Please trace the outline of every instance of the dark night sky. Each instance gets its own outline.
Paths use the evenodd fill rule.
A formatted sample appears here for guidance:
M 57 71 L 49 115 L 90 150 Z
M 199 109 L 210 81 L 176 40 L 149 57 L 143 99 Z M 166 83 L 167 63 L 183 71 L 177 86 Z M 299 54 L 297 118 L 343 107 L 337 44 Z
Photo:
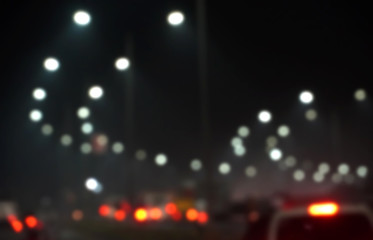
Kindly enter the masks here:
M 124 40 L 127 33 L 133 32 L 135 40 L 135 147 L 146 149 L 151 157 L 158 152 L 168 153 L 171 165 L 161 170 L 149 162 L 136 165 L 138 181 L 142 188 L 163 186 L 171 178 L 193 176 L 188 169 L 190 159 L 201 156 L 201 151 L 197 51 L 197 25 L 194 1 L 162 1 L 129 0 L 123 1 L 58 1 L 13 2 L 1 5 L 2 31 L 1 130 L 0 187 L 2 195 L 16 197 L 52 195 L 64 187 L 74 188 L 88 175 L 99 175 L 111 184 L 123 176 L 116 166 L 122 166 L 121 159 L 110 154 L 93 158 L 91 167 L 86 168 L 88 159 L 80 157 L 77 145 L 68 151 L 59 145 L 58 138 L 63 132 L 70 132 L 82 140 L 75 112 L 80 105 L 88 104 L 93 110 L 92 121 L 98 130 L 107 133 L 112 140 L 122 140 L 125 133 L 123 126 L 124 118 L 125 85 L 113 67 L 113 60 L 124 53 Z M 274 133 L 278 124 L 287 123 L 295 133 L 284 146 L 284 150 L 315 162 L 328 161 L 335 164 L 344 161 L 356 166 L 361 163 L 370 164 L 373 128 L 370 100 L 360 105 L 353 100 L 353 91 L 362 86 L 371 94 L 370 82 L 372 78 L 371 61 L 372 52 L 371 15 L 368 7 L 360 5 L 335 5 L 329 2 L 318 3 L 311 1 L 296 4 L 286 1 L 258 6 L 246 6 L 244 1 L 207 1 L 210 110 L 212 133 L 212 147 L 215 165 L 222 161 L 232 161 L 239 166 L 250 164 L 265 166 L 270 161 L 257 153 L 267 136 Z M 248 142 L 249 154 L 240 161 L 233 157 L 229 144 L 238 126 L 246 123 L 252 128 L 253 136 Z M 305 107 L 298 103 L 298 93 L 304 89 L 311 89 L 317 98 L 313 106 L 319 111 L 320 119 L 314 124 L 307 123 L 303 117 Z M 45 119 L 55 125 L 56 133 L 50 140 L 40 135 L 40 125 L 29 122 L 28 113 L 34 106 L 45 110 Z M 92 16 L 92 24 L 86 28 L 75 27 L 71 19 L 73 12 L 80 8 L 88 10 Z M 173 9 L 181 9 L 186 15 L 186 23 L 181 28 L 171 28 L 165 21 L 166 14 Z M 86 93 L 87 89 L 93 82 L 105 87 L 105 98 L 100 102 L 89 102 Z M 43 58 L 50 55 L 57 56 L 61 63 L 61 70 L 54 74 L 47 74 L 42 67 Z M 275 120 L 266 128 L 257 122 L 256 115 L 263 108 L 271 110 Z M 46 103 L 35 103 L 31 97 L 31 90 L 40 85 L 49 91 Z M 336 113 L 339 121 L 337 148 L 331 144 L 330 113 Z M 288 173 L 281 173 L 271 163 L 268 173 L 279 172 L 277 177 L 292 176 Z M 239 167 L 233 171 L 232 176 L 243 177 Z M 109 190 L 116 191 L 123 186 L 119 183 Z

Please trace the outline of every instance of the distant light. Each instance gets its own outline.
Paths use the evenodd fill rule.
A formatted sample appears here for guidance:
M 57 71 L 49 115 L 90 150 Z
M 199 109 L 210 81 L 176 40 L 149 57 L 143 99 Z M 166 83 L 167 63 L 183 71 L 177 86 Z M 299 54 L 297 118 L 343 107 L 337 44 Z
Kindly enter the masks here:
M 99 86 L 94 86 L 89 89 L 89 95 L 91 98 L 92 99 L 96 100 L 101 98 L 102 97 L 104 93 L 103 89 Z
M 255 177 L 257 173 L 257 169 L 253 166 L 249 166 L 245 169 L 245 173 L 247 177 Z
M 89 117 L 90 116 L 90 112 L 89 108 L 85 107 L 80 107 L 77 111 L 77 116 L 81 119 L 85 119 Z
M 38 219 L 34 216 L 27 216 L 25 219 L 25 223 L 28 227 L 32 229 L 36 227 L 38 224 Z
M 98 135 L 96 139 L 96 143 L 101 147 L 106 147 L 109 141 L 108 137 L 104 134 L 99 134 L 101 135 Z
M 46 98 L 47 94 L 45 90 L 41 88 L 36 88 L 35 90 L 34 88 L 33 95 L 32 93 L 34 99 L 40 101 L 44 100 Z
M 239 157 L 240 157 L 244 156 L 246 152 L 246 148 L 244 146 L 240 145 L 239 146 L 235 146 L 234 149 L 234 154 Z
M 267 123 L 271 121 L 272 117 L 272 116 L 270 112 L 266 110 L 263 110 L 259 112 L 258 117 L 259 121 L 263 123 Z
M 274 136 L 269 136 L 266 140 L 267 147 L 268 147 L 272 148 L 277 146 L 278 142 L 278 139 Z
M 87 143 L 83 143 L 80 148 L 81 152 L 84 154 L 88 154 L 92 152 L 92 148 L 91 144 L 86 142 Z
M 353 184 L 355 180 L 354 176 L 352 174 L 348 174 L 344 177 L 346 178 L 344 179 L 347 184 Z
M 84 213 L 80 210 L 75 210 L 73 211 L 71 216 L 74 221 L 81 221 L 83 219 L 84 215 Z
M 74 14 L 73 19 L 74 21 L 77 25 L 84 26 L 88 25 L 91 21 L 91 17 L 90 14 L 85 11 L 78 11 Z
M 246 126 L 241 126 L 239 127 L 237 132 L 240 137 L 244 138 L 248 137 L 250 133 L 250 129 Z
M 340 174 L 336 173 L 335 172 L 332 176 L 332 178 L 331 178 L 333 183 L 338 183 L 342 182 L 342 176 Z
M 29 115 L 29 116 L 31 120 L 31 121 L 36 122 L 40 122 L 42 120 L 43 116 L 42 112 L 39 110 L 35 109 L 31 111 Z
M 304 91 L 299 95 L 299 99 L 302 103 L 307 104 L 309 104 L 313 102 L 314 98 L 313 94 L 309 91 Z
M 299 169 L 295 171 L 294 170 L 293 176 L 296 181 L 303 181 L 305 178 L 305 174 L 303 170 L 299 170 Z
M 232 147 L 234 147 L 241 146 L 243 143 L 242 139 L 239 137 L 234 137 L 233 139 L 232 137 L 231 143 Z
M 205 212 L 199 212 L 197 221 L 198 221 L 199 224 L 206 224 L 208 222 L 209 218 L 208 214 Z
M 366 100 L 367 96 L 366 91 L 363 89 L 359 89 L 355 91 L 354 96 L 357 101 L 362 101 Z
M 41 129 L 42 134 L 46 136 L 48 136 L 52 134 L 53 132 L 53 127 L 49 124 L 44 124 Z
M 10 223 L 11 226 L 16 233 L 18 233 L 22 232 L 23 228 L 23 223 L 20 221 L 16 219 L 15 220 L 11 220 Z
M 282 125 L 278 128 L 277 132 L 280 137 L 286 137 L 290 135 L 290 128 L 286 125 Z
M 338 168 L 338 172 L 342 175 L 345 175 L 349 173 L 349 169 L 350 169 L 348 165 L 344 163 L 343 163 L 341 164 L 340 164 Z
M 101 217 L 107 217 L 111 214 L 113 209 L 108 205 L 104 204 L 103 204 L 99 207 L 98 212 Z
M 117 154 L 119 154 L 123 152 L 124 150 L 124 145 L 120 142 L 115 142 L 114 144 L 113 142 L 112 148 L 113 152 Z
M 283 155 L 281 150 L 277 148 L 273 149 L 270 152 L 270 158 L 274 161 L 279 161 L 282 157 Z
M 61 144 L 64 146 L 68 146 L 72 144 L 73 140 L 71 136 L 67 134 L 65 134 L 61 136 Z
M 325 174 L 329 172 L 330 171 L 330 167 L 328 163 L 322 163 L 319 165 L 319 169 L 320 173 Z
M 307 210 L 309 215 L 316 217 L 322 216 L 320 217 L 329 216 L 333 216 L 337 214 L 339 210 L 339 206 L 336 203 L 330 202 L 326 203 L 319 203 L 310 205 Z
M 310 109 L 306 111 L 305 116 L 307 120 L 312 121 L 316 120 L 317 116 L 318 116 L 317 111 L 313 109 Z
M 296 164 L 296 158 L 293 156 L 289 156 L 285 158 L 284 162 L 287 167 L 294 167 Z
M 142 149 L 138 150 L 137 150 L 135 154 L 136 159 L 140 161 L 142 161 L 146 159 L 147 155 L 145 150 L 140 150 Z
M 167 214 L 172 215 L 176 214 L 178 211 L 177 207 L 175 203 L 169 202 L 171 203 L 167 203 L 165 207 L 165 210 Z
M 168 19 L 169 24 L 174 25 L 172 26 L 177 26 L 183 23 L 184 19 L 184 16 L 182 12 L 178 11 L 174 11 L 169 14 L 167 19 Z
M 198 171 L 202 169 L 202 163 L 199 159 L 195 159 L 191 161 L 190 166 L 193 171 Z
M 151 208 L 149 211 L 149 216 L 151 220 L 158 221 L 163 217 L 163 213 L 161 209 L 156 207 L 155 208 Z
M 224 175 L 225 175 L 229 173 L 230 173 L 231 169 L 231 167 L 229 163 L 225 162 L 224 162 L 220 164 L 219 167 L 219 172 Z
M 92 124 L 88 122 L 84 122 L 86 123 L 83 123 L 81 127 L 81 131 L 85 134 L 90 134 L 92 133 L 94 129 Z
M 130 66 L 130 62 L 127 58 L 123 57 L 120 58 L 119 58 L 115 61 L 115 65 L 116 69 L 120 71 L 124 71 L 128 69 Z
M 86 188 L 89 190 L 93 191 L 98 188 L 99 184 L 100 183 L 96 180 L 98 179 L 92 178 L 88 178 L 85 183 Z
M 159 166 L 163 166 L 167 164 L 167 156 L 164 154 L 158 154 L 155 159 L 155 163 Z
M 126 216 L 126 214 L 124 210 L 116 210 L 114 214 L 114 218 L 115 220 L 120 222 L 121 221 L 125 220 Z
M 314 181 L 318 183 L 320 183 L 324 180 L 324 176 L 323 173 L 319 172 L 315 172 L 313 176 Z
M 368 173 L 368 168 L 365 166 L 359 166 L 357 169 L 357 174 L 360 178 L 364 178 L 367 177 Z
M 197 221 L 198 217 L 198 213 L 199 214 L 197 210 L 193 208 L 191 208 L 187 210 L 186 213 L 186 219 L 191 222 Z
M 147 220 L 148 216 L 148 215 L 147 211 L 144 208 L 140 208 L 135 211 L 134 216 L 135 220 L 139 222 L 143 222 Z
M 45 59 L 44 64 L 44 68 L 48 71 L 53 72 L 58 70 L 60 65 L 58 60 L 55 58 L 50 57 L 50 58 Z

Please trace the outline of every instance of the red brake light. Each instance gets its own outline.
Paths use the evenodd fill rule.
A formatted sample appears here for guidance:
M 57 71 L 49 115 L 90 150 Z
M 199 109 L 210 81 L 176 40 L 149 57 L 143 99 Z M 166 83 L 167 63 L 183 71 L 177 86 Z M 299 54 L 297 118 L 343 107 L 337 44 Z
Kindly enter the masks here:
M 125 220 L 126 216 L 126 214 L 124 210 L 117 210 L 114 214 L 114 216 L 115 220 L 120 221 L 121 221 Z
M 14 221 L 10 221 L 10 223 L 13 229 L 16 233 L 20 233 L 23 229 L 23 225 L 21 221 L 17 220 L 12 220 Z
M 35 228 L 37 226 L 38 222 L 37 218 L 33 216 L 29 216 L 25 218 L 25 222 L 28 227 L 31 228 Z
M 314 216 L 333 216 L 337 214 L 339 210 L 339 206 L 336 203 L 330 202 L 326 203 L 319 203 L 313 204 L 308 207 L 308 211 L 309 215 Z

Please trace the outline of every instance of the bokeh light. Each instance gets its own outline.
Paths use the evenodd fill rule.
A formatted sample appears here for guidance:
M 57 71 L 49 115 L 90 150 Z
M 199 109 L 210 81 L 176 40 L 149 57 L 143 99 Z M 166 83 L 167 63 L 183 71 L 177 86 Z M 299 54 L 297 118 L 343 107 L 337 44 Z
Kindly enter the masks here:
M 142 161 L 146 159 L 147 155 L 146 151 L 141 149 L 139 150 L 137 150 L 135 154 L 135 158 L 140 161 Z
M 259 112 L 258 117 L 259 121 L 263 123 L 269 123 L 271 121 L 272 117 L 271 113 L 270 112 L 266 110 L 263 110 Z
M 196 209 L 192 208 L 191 208 L 186 211 L 186 215 L 185 215 L 187 220 L 191 222 L 193 222 L 197 220 L 198 218 L 198 211 Z
M 98 188 L 99 184 L 99 183 L 96 178 L 88 178 L 85 183 L 86 188 L 91 191 L 93 191 Z
M 31 111 L 29 115 L 29 116 L 31 120 L 31 121 L 36 122 L 40 122 L 43 118 L 43 113 L 39 110 L 35 109 Z
M 295 170 L 293 174 L 293 176 L 294 180 L 299 182 L 304 180 L 305 178 L 305 172 L 303 170 L 297 169 L 299 170 Z
M 257 173 L 257 169 L 253 166 L 248 166 L 247 168 L 246 166 L 245 173 L 247 177 L 255 177 Z
M 190 164 L 191 169 L 194 171 L 200 171 L 202 168 L 202 162 L 198 159 L 193 159 Z
M 47 94 L 45 90 L 41 88 L 38 88 L 34 89 L 32 94 L 34 99 L 40 101 L 44 100 L 47 96 Z
M 304 104 L 309 104 L 313 102 L 314 98 L 313 94 L 311 93 L 313 92 L 308 91 L 305 91 L 301 92 L 299 96 L 299 100 Z
M 271 150 L 269 155 L 270 155 L 271 160 L 275 161 L 279 161 L 282 157 L 283 155 L 281 150 L 277 148 L 275 148 Z
M 80 221 L 84 218 L 84 214 L 83 211 L 82 211 L 78 209 L 77 209 L 73 211 L 71 215 L 72 219 L 75 221 Z
M 119 142 L 114 142 L 112 146 L 112 150 L 114 153 L 119 154 L 123 152 L 124 151 L 124 147 L 123 143 Z
M 89 90 L 88 95 L 89 93 L 90 98 L 96 100 L 101 99 L 104 93 L 104 92 L 102 88 L 103 87 L 97 86 L 92 86 Z
M 130 67 L 130 63 L 129 59 L 128 59 L 124 57 L 120 57 L 122 58 L 118 58 L 115 62 L 115 65 L 116 69 L 120 71 L 124 71 L 128 69 Z
M 183 23 L 184 21 L 184 16 L 182 12 L 178 11 L 174 11 L 170 13 L 167 18 L 169 24 L 173 26 L 177 26 Z
M 243 144 L 243 142 L 241 138 L 239 137 L 233 137 L 231 141 L 232 148 L 233 147 L 242 146 Z
M 356 174 L 357 172 L 357 174 L 360 178 L 364 178 L 367 177 L 368 173 L 368 168 L 365 166 L 359 166 L 357 169 Z
M 48 124 L 45 124 L 41 127 L 41 131 L 43 135 L 48 136 L 52 134 L 53 133 L 53 129 L 52 125 Z
M 354 94 L 355 99 L 358 101 L 362 101 L 366 100 L 367 96 L 367 94 L 365 90 L 363 89 L 357 89 Z
M 80 107 L 77 111 L 77 114 L 78 118 L 82 119 L 86 119 L 90 116 L 90 112 L 89 108 L 88 108 L 84 106 Z
M 325 174 L 329 172 L 330 171 L 330 167 L 329 164 L 324 162 L 325 163 L 321 163 L 319 166 L 319 172 L 323 174 Z
M 81 131 L 85 134 L 91 134 L 93 132 L 94 128 L 92 124 L 88 122 L 84 122 L 86 123 L 83 123 L 81 127 Z
M 234 148 L 234 154 L 239 157 L 240 157 L 244 156 L 246 152 L 246 148 L 244 146 L 240 145 L 236 146 Z
M 338 168 L 338 173 L 342 175 L 346 175 L 348 174 L 350 169 L 348 165 L 345 163 L 343 163 L 339 165 Z
M 224 175 L 226 175 L 230 173 L 231 169 L 231 167 L 229 163 L 225 162 L 224 162 L 220 164 L 219 167 L 219 172 Z
M 250 133 L 250 129 L 246 126 L 240 126 L 237 131 L 237 133 L 240 137 L 244 138 L 248 137 Z
M 126 216 L 126 214 L 124 210 L 116 210 L 114 214 L 114 218 L 115 220 L 120 222 L 121 221 L 125 220 Z
M 58 70 L 60 66 L 60 65 L 59 61 L 56 58 L 50 57 L 44 60 L 44 67 L 47 71 L 54 72 Z
M 135 211 L 134 216 L 135 220 L 139 222 L 143 222 L 147 220 L 148 216 L 148 215 L 147 211 L 144 208 L 140 208 Z
M 84 143 L 82 143 L 80 149 L 80 151 L 84 154 L 88 154 L 92 152 L 92 147 L 90 143 L 86 142 Z
M 65 146 L 70 146 L 72 144 L 73 140 L 73 139 L 69 134 L 66 134 L 62 135 L 60 140 L 62 145 Z
M 291 156 L 287 156 L 284 160 L 284 164 L 288 167 L 294 167 L 296 164 L 296 159 L 295 157 L 290 155 Z
M 161 166 L 162 166 L 166 165 L 168 160 L 167 161 L 167 156 L 164 154 L 159 154 L 155 157 L 155 161 L 156 165 Z
M 279 125 L 277 132 L 280 137 L 286 137 L 290 135 L 290 128 L 286 125 L 281 125 L 280 127 Z
M 84 26 L 88 25 L 91 21 L 91 17 L 89 13 L 85 11 L 80 10 L 80 11 L 75 12 L 73 19 L 76 24 L 80 26 Z
M 316 120 L 318 115 L 316 110 L 312 109 L 308 109 L 310 110 L 307 110 L 305 114 L 305 118 L 309 121 L 313 121 Z
M 337 173 L 334 173 L 331 178 L 332 182 L 337 184 L 342 182 L 343 179 L 341 175 Z
M 319 172 L 315 172 L 313 176 L 313 180 L 318 183 L 320 183 L 324 181 L 324 177 L 323 173 Z

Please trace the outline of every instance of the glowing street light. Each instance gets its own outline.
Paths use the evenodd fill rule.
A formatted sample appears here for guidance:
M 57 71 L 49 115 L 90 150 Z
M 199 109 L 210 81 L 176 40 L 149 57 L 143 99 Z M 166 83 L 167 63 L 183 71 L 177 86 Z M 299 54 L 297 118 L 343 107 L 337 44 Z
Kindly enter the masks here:
M 343 175 L 347 175 L 348 174 L 350 169 L 348 165 L 344 163 L 343 163 L 339 165 L 338 170 L 339 174 Z
M 225 162 L 224 162 L 220 164 L 219 167 L 219 172 L 224 175 L 228 175 L 226 174 L 230 173 L 231 169 L 231 167 L 229 163 Z
M 234 154 L 239 157 L 240 157 L 244 156 L 246 152 L 246 148 L 242 145 L 237 145 L 239 146 L 235 146 L 234 149 Z
M 130 66 L 130 62 L 127 58 L 123 57 L 120 58 L 119 58 L 115 61 L 115 65 L 116 69 L 120 71 L 124 71 L 128 69 Z
M 91 123 L 87 122 L 85 123 L 83 123 L 81 129 L 81 130 L 84 134 L 88 134 L 87 135 L 92 133 L 94 129 L 93 125 Z
M 45 90 L 41 88 L 36 88 L 35 90 L 34 88 L 33 94 L 33 98 L 38 101 L 41 101 L 45 99 L 47 95 Z
M 263 123 L 267 123 L 271 121 L 272 117 L 272 116 L 270 112 L 266 110 L 263 110 L 259 112 L 258 117 L 259 121 Z
M 313 92 L 307 91 L 303 91 L 299 96 L 299 100 L 304 104 L 309 104 L 313 102 L 314 98 L 313 94 L 311 93 Z
M 119 154 L 123 152 L 124 150 L 124 145 L 120 142 L 115 142 L 114 144 L 113 142 L 112 148 L 113 152 L 117 154 Z
M 75 12 L 75 13 L 73 17 L 74 22 L 78 25 L 80 26 L 84 26 L 88 25 L 91 21 L 91 17 L 89 13 L 85 11 L 79 11 Z
M 53 127 L 49 124 L 44 124 L 41 129 L 42 134 L 46 136 L 48 136 L 52 134 L 53 132 Z
M 250 133 L 250 129 L 246 126 L 242 126 L 240 127 L 239 127 L 237 132 L 240 137 L 244 138 L 248 137 Z
M 190 166 L 193 171 L 198 171 L 202 169 L 202 163 L 199 159 L 195 159 L 191 161 Z
M 88 178 L 85 183 L 85 188 L 86 186 L 87 190 L 91 191 L 97 194 L 101 192 L 102 192 L 103 188 L 101 183 L 95 178 L 91 178 L 93 177 L 89 178 Z
M 66 134 L 65 134 L 63 135 L 62 135 L 60 140 L 62 145 L 65 146 L 70 146 L 72 144 L 73 140 L 73 139 L 70 135 Z
M 299 170 L 294 171 L 293 176 L 295 180 L 299 182 L 304 180 L 305 178 L 305 174 L 303 170 L 297 169 Z
M 164 154 L 158 154 L 155 159 L 155 161 L 156 165 L 161 166 L 163 166 L 167 164 L 167 156 Z
M 29 115 L 29 116 L 31 120 L 31 121 L 36 122 L 40 122 L 42 120 L 43 116 L 42 112 L 39 110 L 35 109 L 31 111 Z
M 81 119 L 85 119 L 89 117 L 90 116 L 90 112 L 89 108 L 85 107 L 80 107 L 77 111 L 77 116 Z
M 368 174 L 368 168 L 365 166 L 359 166 L 357 169 L 357 175 L 361 178 L 365 178 Z
M 178 11 L 174 11 L 170 13 L 167 18 L 169 24 L 173 26 L 177 26 L 181 25 L 184 21 L 184 16 L 182 12 Z
M 92 152 L 92 147 L 90 143 L 86 142 L 87 143 L 83 143 L 80 147 L 81 152 L 84 154 L 88 154 Z
M 366 100 L 367 96 L 367 94 L 365 90 L 363 89 L 357 89 L 354 94 L 355 99 L 358 101 L 362 101 Z
M 44 67 L 47 71 L 54 72 L 58 70 L 60 65 L 58 60 L 56 58 L 50 57 L 46 59 L 45 59 L 44 63 Z
M 282 158 L 282 154 L 283 155 L 281 150 L 277 148 L 273 149 L 270 152 L 270 158 L 274 161 L 278 161 Z
M 290 135 L 290 128 L 286 125 L 282 125 L 278 128 L 277 132 L 279 136 L 284 138 Z
M 93 86 L 90 88 L 88 93 L 91 99 L 97 100 L 101 98 L 103 96 L 104 92 L 102 88 L 103 87 L 97 86 Z

